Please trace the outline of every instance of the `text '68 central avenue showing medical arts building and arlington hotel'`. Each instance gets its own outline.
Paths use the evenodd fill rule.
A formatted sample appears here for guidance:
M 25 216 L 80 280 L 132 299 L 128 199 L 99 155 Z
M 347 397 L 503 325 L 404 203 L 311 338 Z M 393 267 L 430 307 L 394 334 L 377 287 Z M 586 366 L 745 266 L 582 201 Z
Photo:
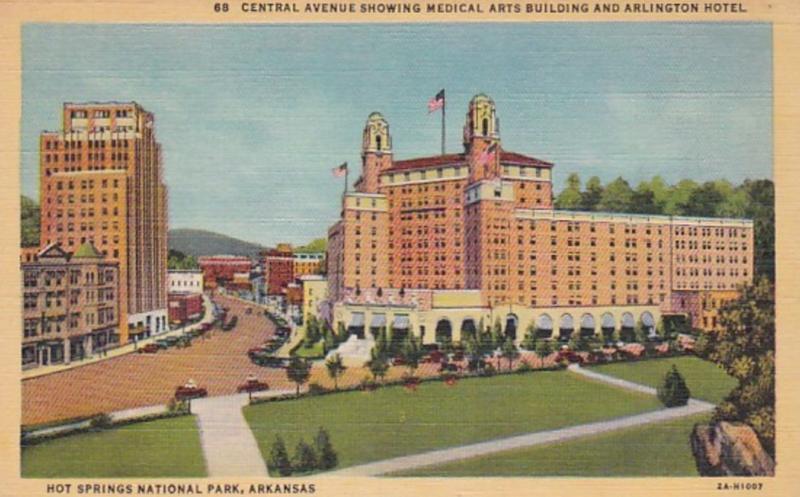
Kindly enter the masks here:
M 340 220 L 328 230 L 328 307 L 322 311 L 336 324 L 340 323 L 357 333 L 374 328 L 409 329 L 429 343 L 442 338 L 460 339 L 462 330 L 474 330 L 480 321 L 489 324 L 499 319 L 508 334 L 521 341 L 523 333 L 517 329 L 533 323 L 540 335 L 564 338 L 575 333 L 598 334 L 640 326 L 652 333 L 663 315 L 688 314 L 697 328 L 716 328 L 716 317 L 702 311 L 735 297 L 739 286 L 752 281 L 754 245 L 752 220 L 697 218 L 556 210 L 553 205 L 551 162 L 503 149 L 494 101 L 481 93 L 470 100 L 464 127 L 462 153 L 395 161 L 389 124 L 379 112 L 369 115 L 363 134 L 361 175 L 355 183 L 355 191 L 344 193 Z

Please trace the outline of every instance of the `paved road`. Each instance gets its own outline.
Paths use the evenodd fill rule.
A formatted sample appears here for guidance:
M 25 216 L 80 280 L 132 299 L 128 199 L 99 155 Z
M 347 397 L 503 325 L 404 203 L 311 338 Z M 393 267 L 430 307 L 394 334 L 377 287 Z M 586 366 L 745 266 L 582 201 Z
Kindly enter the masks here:
M 248 404 L 247 393 L 229 396 L 204 398 L 192 401 L 192 411 L 197 417 L 201 443 L 205 458 L 209 477 L 232 476 L 254 476 L 268 477 L 267 468 L 255 439 L 242 413 L 242 407 Z
M 138 407 L 166 404 L 174 394 L 174 389 L 191 378 L 200 386 L 207 388 L 210 396 L 231 395 L 250 373 L 268 383 L 271 389 L 292 388 L 283 370 L 259 367 L 252 364 L 246 354 L 248 349 L 261 344 L 274 333 L 274 327 L 254 305 L 252 314 L 244 313 L 247 304 L 222 296 L 214 298 L 231 309 L 229 315 L 239 315 L 238 324 L 234 330 L 226 333 L 216 329 L 206 338 L 195 339 L 189 348 L 172 348 L 153 354 L 129 354 L 65 371 L 22 381 L 22 424 L 35 424 L 105 412 L 109 413 Z
M 557 442 L 561 442 L 591 435 L 637 426 L 661 422 L 713 410 L 715 406 L 707 402 L 691 399 L 687 405 L 679 408 L 667 408 L 651 412 L 553 430 L 538 432 L 517 436 L 401 457 L 351 467 L 325 474 L 325 476 L 375 476 L 461 460 L 510 450 Z M 655 389 L 583 369 L 576 365 L 569 369 L 575 373 L 622 388 L 655 395 Z

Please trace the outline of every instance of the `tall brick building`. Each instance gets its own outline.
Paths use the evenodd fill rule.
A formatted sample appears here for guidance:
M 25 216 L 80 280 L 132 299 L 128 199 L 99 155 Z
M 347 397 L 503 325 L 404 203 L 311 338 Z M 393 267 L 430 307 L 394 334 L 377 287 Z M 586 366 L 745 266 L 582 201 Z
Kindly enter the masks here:
M 135 103 L 64 103 L 62 131 L 43 132 L 40 137 L 41 247 L 57 243 L 67 252 L 73 252 L 84 243 L 91 243 L 107 258 L 118 263 L 120 284 L 119 335 L 113 338 L 124 344 L 133 336 L 142 337 L 165 331 L 167 326 L 166 268 L 167 262 L 167 190 L 163 180 L 160 144 L 156 141 L 154 116 Z
M 397 322 L 417 326 L 428 341 L 433 339 L 424 329 L 451 330 L 473 326 L 480 319 L 502 319 L 511 330 L 535 321 L 537 328 L 571 331 L 627 326 L 637 321 L 652 329 L 662 314 L 689 312 L 676 304 L 686 301 L 686 293 L 730 292 L 753 277 L 753 228 L 750 220 L 692 218 L 554 210 L 551 173 L 554 164 L 503 148 L 494 101 L 481 93 L 470 101 L 463 136 L 463 153 L 395 161 L 388 122 L 378 113 L 370 114 L 363 133 L 361 177 L 355 182 L 355 191 L 343 195 L 341 219 L 329 229 L 328 256 L 329 297 L 334 311 L 331 319 L 368 327 L 370 315 L 377 322 L 386 322 L 386 314 L 403 317 Z M 684 300 L 674 298 L 679 291 Z

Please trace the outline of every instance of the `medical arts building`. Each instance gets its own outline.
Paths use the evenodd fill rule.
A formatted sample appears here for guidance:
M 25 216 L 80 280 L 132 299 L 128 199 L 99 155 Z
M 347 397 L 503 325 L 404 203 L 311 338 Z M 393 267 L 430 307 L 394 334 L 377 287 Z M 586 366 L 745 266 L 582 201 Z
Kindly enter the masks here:
M 753 280 L 753 224 L 750 220 L 554 210 L 551 163 L 503 148 L 494 101 L 481 93 L 470 101 L 464 126 L 463 152 L 403 160 L 394 159 L 389 123 L 378 113 L 370 114 L 363 132 L 362 171 L 353 188 L 343 195 L 340 220 L 328 229 L 327 298 L 318 311 L 336 327 L 345 326 L 358 335 L 384 327 L 421 336 L 425 344 L 445 339 L 459 340 L 462 333 L 501 321 L 504 332 L 519 342 L 531 326 L 540 337 L 563 338 L 580 335 L 607 335 L 636 328 L 654 333 L 660 321 L 668 315 L 684 315 L 695 328 L 712 329 L 718 326 L 716 312 L 723 303 L 738 296 L 738 287 Z

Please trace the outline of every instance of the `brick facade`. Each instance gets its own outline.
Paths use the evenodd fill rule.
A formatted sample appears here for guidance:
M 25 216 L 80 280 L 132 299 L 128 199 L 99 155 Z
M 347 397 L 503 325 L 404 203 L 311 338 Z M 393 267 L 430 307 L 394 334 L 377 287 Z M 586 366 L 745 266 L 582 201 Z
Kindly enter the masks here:
M 553 209 L 552 163 L 503 149 L 493 100 L 481 94 L 470 101 L 464 132 L 464 153 L 394 161 L 388 124 L 379 113 L 370 114 L 364 132 L 362 174 L 355 184 L 355 191 L 344 194 L 340 220 L 329 230 L 328 263 L 329 297 L 334 303 L 364 292 L 387 294 L 390 289 L 479 290 L 482 305 L 491 308 L 507 305 L 555 308 L 655 306 L 665 313 L 674 312 L 673 291 L 731 291 L 753 279 L 753 226 L 750 220 L 697 218 L 562 211 Z

